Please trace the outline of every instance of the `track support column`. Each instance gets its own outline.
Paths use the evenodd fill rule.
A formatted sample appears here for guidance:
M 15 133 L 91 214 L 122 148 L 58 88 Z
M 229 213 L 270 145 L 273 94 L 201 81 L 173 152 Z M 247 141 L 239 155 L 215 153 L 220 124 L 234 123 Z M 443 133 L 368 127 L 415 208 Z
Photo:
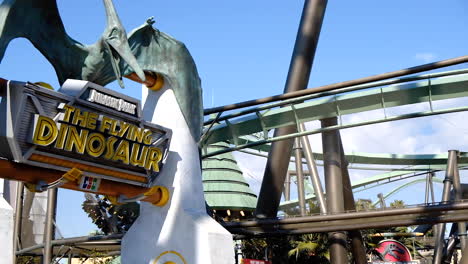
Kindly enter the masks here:
M 286 93 L 306 89 L 308 84 L 309 78 L 325 12 L 327 0 L 306 0 L 304 6 L 298 31 L 284 91 Z M 288 168 L 292 150 L 293 142 L 291 139 L 274 142 L 271 146 L 258 199 L 255 215 L 259 217 L 276 217 L 280 202 L 282 189 Z M 287 126 L 275 130 L 274 137 L 290 134 L 296 132 L 296 126 Z
M 306 160 L 309 171 L 311 177 L 312 183 L 314 189 L 315 195 L 319 204 L 321 214 L 327 214 L 327 207 L 322 186 L 319 176 L 317 168 L 311 147 L 308 136 L 304 136 L 300 138 L 302 147 Z M 301 132 L 306 131 L 305 126 L 302 122 L 299 126 L 299 131 Z
M 452 185 L 454 177 L 455 166 L 457 163 L 457 151 L 451 149 L 448 153 L 447 165 L 445 178 L 443 182 L 444 182 L 442 198 L 441 202 L 445 203 L 449 202 L 450 196 L 450 192 Z M 445 233 L 445 223 L 441 223 L 436 225 L 434 237 L 435 239 L 435 246 L 434 251 L 433 264 L 442 264 L 443 251 L 445 247 L 444 235 Z
M 342 172 L 341 153 L 340 138 L 337 131 L 322 132 L 323 155 L 327 204 L 329 213 L 344 213 L 343 179 Z M 330 260 L 331 264 L 344 264 L 348 262 L 346 247 L 346 233 L 337 231 L 329 233 L 330 253 Z M 322 128 L 337 125 L 337 118 L 334 117 L 321 120 Z
M 16 251 L 20 249 L 21 249 L 22 245 L 21 246 L 22 220 L 23 211 L 24 189 L 24 183 L 22 182 L 17 182 L 16 199 L 15 214 L 15 218 L 13 235 L 14 239 L 13 252 L 14 259 L 13 262 L 14 264 L 17 262 L 16 259 Z
M 456 202 L 460 202 L 462 199 L 462 191 L 460 178 L 458 166 L 458 158 L 459 152 L 455 151 L 456 158 L 454 159 L 453 174 L 453 183 L 454 197 Z M 458 229 L 458 235 L 460 242 L 460 248 L 463 250 L 466 246 L 467 241 L 467 237 L 466 222 L 459 222 L 457 223 Z
M 288 170 L 286 177 L 284 189 L 284 197 L 285 201 L 289 201 L 290 199 L 290 194 L 291 180 L 291 176 Z
M 51 242 L 53 239 L 55 230 L 54 225 L 56 212 L 57 198 L 58 188 L 48 189 L 47 207 L 47 211 L 45 227 L 44 231 L 44 243 L 43 264 L 50 264 L 52 260 L 53 254 L 53 248 Z
M 344 202 L 344 207 L 346 211 L 355 211 L 356 209 L 355 202 L 348 170 L 348 163 L 345 156 L 344 151 L 343 145 L 339 131 L 337 131 L 338 137 L 339 135 L 340 154 L 342 170 L 343 192 Z M 366 264 L 367 262 L 366 250 L 364 244 L 361 232 L 358 230 L 353 230 L 348 232 L 348 235 L 351 241 L 351 248 L 355 264 Z
M 306 214 L 305 201 L 304 180 L 303 170 L 302 163 L 302 151 L 300 142 L 299 138 L 295 138 L 295 150 L 294 148 L 295 154 L 296 176 L 297 184 L 298 196 L 300 212 L 301 216 L 305 216 Z

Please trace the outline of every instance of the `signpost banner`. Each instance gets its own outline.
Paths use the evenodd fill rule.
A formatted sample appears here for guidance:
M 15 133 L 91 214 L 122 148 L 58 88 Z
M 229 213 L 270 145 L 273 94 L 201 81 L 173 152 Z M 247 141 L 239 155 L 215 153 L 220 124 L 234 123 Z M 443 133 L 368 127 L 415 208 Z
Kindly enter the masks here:
M 150 188 L 160 171 L 170 143 L 171 134 L 170 130 L 143 120 L 141 114 L 140 101 L 136 99 L 87 81 L 67 80 L 58 92 L 34 84 L 9 81 L 6 95 L 0 103 L 0 157 L 20 163 L 67 172 L 74 168 L 83 172 L 83 177 L 76 180 L 80 190 L 98 192 L 101 179 L 103 179 Z

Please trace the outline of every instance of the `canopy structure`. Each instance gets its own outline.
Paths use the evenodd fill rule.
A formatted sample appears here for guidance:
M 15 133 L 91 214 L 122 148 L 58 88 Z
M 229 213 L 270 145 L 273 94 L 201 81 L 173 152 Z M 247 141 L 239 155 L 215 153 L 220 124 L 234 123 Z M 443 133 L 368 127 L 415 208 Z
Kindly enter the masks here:
M 237 212 L 242 216 L 250 215 L 255 209 L 257 201 L 257 197 L 250 188 L 248 182 L 243 178 L 242 172 L 238 166 L 236 161 L 231 153 L 226 153 L 216 156 L 204 159 L 202 163 L 203 179 L 203 183 L 206 202 L 214 210 L 229 210 L 229 214 Z M 215 144 L 207 147 L 209 151 L 216 151 L 228 148 L 228 143 L 219 142 Z

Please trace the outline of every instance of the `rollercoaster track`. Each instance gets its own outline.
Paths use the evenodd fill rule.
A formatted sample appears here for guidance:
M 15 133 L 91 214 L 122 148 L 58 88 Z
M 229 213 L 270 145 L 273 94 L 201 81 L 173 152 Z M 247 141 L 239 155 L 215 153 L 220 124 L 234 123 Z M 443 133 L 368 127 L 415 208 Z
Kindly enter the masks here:
M 380 185 L 397 181 L 419 176 L 423 174 L 420 170 L 410 171 L 397 171 L 399 170 L 385 173 L 370 177 L 357 181 L 352 184 L 352 189 L 356 191 L 353 192 L 359 192 Z M 280 204 L 280 210 L 282 210 L 293 207 L 297 206 L 299 204 L 298 200 L 290 200 L 284 202 Z M 445 166 L 442 165 L 438 166 L 432 166 L 432 171 L 437 171 L 444 170 Z M 310 194 L 305 197 L 306 201 L 315 199 L 315 194 Z M 433 178 L 434 182 L 438 182 L 442 180 Z M 458 164 L 464 167 L 467 165 L 465 164 Z M 396 190 L 392 190 L 390 193 L 394 192 Z M 357 189 L 361 187 L 363 189 Z
M 400 191 L 413 185 L 421 183 L 426 182 L 426 179 L 417 179 L 399 186 L 395 188 L 383 196 L 384 199 L 386 199 L 399 192 Z M 433 178 L 433 182 L 436 183 L 443 184 L 443 180 L 437 178 Z M 378 200 L 371 204 L 374 206 L 376 206 L 379 202 Z
M 435 110 L 433 102 L 468 97 L 468 69 L 460 70 L 415 76 L 354 86 L 339 90 L 324 92 L 286 100 L 281 102 L 249 109 L 236 113 L 223 116 L 218 111 L 217 122 L 206 122 L 209 126 L 201 140 L 202 158 L 206 158 L 238 150 L 248 149 L 269 152 L 271 143 L 279 140 L 321 133 L 327 131 L 335 130 L 406 119 L 450 113 L 468 111 L 468 106 Z M 410 178 L 420 175 L 422 171 L 436 171 L 445 170 L 447 162 L 447 154 L 408 154 L 370 153 L 355 152 L 346 154 L 347 161 L 351 164 L 403 166 L 412 166 L 401 170 L 397 168 L 391 171 L 354 182 L 352 188 L 356 191 L 361 191 L 373 187 L 377 184 L 382 184 Z M 336 126 L 299 132 L 279 137 L 273 137 L 271 131 L 277 128 L 293 125 L 298 126 L 302 123 L 319 120 L 336 116 L 341 121 Z M 379 110 L 383 112 L 384 118 L 361 121 L 353 123 L 344 123 L 343 119 L 352 114 L 360 114 L 373 110 Z M 388 109 L 396 107 L 418 104 L 427 103 L 428 111 L 407 113 L 394 116 L 387 116 Z M 218 142 L 227 142 L 232 147 L 208 153 L 207 146 Z M 468 165 L 468 153 L 461 152 L 458 160 L 460 168 Z M 391 191 L 388 196 L 421 181 L 415 180 Z M 296 206 L 299 201 L 288 201 L 280 204 L 280 209 Z M 324 159 L 322 153 L 314 153 L 314 157 L 318 160 Z M 309 194 L 306 199 L 313 199 L 315 195 Z
M 244 116 L 229 118 L 220 123 L 213 126 L 205 135 L 201 144 L 204 158 L 236 150 L 259 147 L 272 142 L 295 137 L 321 133 L 325 131 L 335 130 L 386 122 L 455 112 L 468 111 L 468 106 L 445 109 L 434 109 L 433 105 L 434 101 L 460 98 L 468 96 L 468 74 L 457 74 L 438 78 L 430 78 L 423 80 L 395 85 L 374 88 L 366 90 L 318 98 L 303 102 L 294 102 L 281 108 L 275 107 Z M 331 117 L 338 117 L 341 121 L 339 125 L 322 129 L 315 129 L 279 137 L 271 137 L 270 130 L 277 128 L 321 119 Z M 384 113 L 384 118 L 345 124 L 343 122 L 343 116 L 381 109 Z M 427 102 L 429 111 L 408 113 L 395 116 L 387 116 L 387 109 L 394 107 L 414 104 Z M 204 146 L 221 141 L 227 142 L 234 147 L 209 153 Z M 257 133 L 264 135 L 259 137 L 247 137 Z M 389 157 L 394 160 L 399 157 Z

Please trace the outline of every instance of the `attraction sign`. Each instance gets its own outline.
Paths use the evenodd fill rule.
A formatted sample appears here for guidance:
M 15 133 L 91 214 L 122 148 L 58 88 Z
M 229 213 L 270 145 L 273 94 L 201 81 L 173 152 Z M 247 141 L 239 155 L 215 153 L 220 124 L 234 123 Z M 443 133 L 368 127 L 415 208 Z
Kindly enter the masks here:
M 409 264 L 418 263 L 417 261 L 413 261 L 410 252 L 407 247 L 403 244 L 395 240 L 389 239 L 380 241 L 376 249 L 375 249 L 379 256 L 373 256 L 372 263 L 376 263 L 380 264 L 387 263 L 392 263 Z
M 170 142 L 171 130 L 142 120 L 140 102 L 136 99 L 87 81 L 67 80 L 57 92 L 34 84 L 9 81 L 0 106 L 0 157 L 14 162 L 42 168 L 68 172 L 58 182 L 50 183 L 43 181 L 36 182 L 35 188 L 40 191 L 54 185 L 59 185 L 66 181 L 75 181 L 79 190 L 99 193 L 101 180 L 105 180 L 143 187 L 150 187 L 161 169 Z

